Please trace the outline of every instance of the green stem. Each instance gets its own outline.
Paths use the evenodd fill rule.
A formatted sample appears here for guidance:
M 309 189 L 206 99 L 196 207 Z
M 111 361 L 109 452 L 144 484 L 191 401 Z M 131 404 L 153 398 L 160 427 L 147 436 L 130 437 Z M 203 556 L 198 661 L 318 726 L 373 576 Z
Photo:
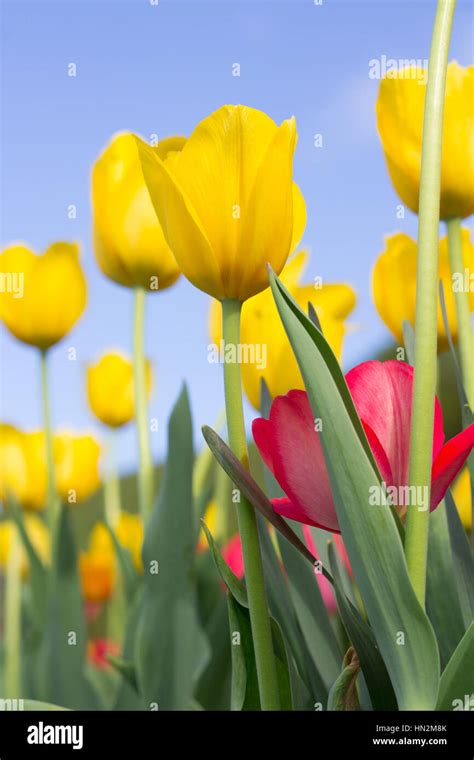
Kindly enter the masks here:
M 259 688 L 260 700 L 262 710 L 278 710 L 280 706 L 279 694 L 270 622 L 267 603 L 256 516 L 253 507 L 242 496 L 238 509 L 238 520 L 244 561 L 246 582 Z M 229 443 L 234 454 L 248 467 L 248 454 L 243 411 L 240 366 L 236 357 L 235 361 L 224 361 L 224 386 Z M 222 302 L 224 348 L 235 346 L 236 355 L 240 339 L 240 323 L 241 303 L 234 300 L 226 300 Z
M 416 296 L 415 349 L 415 368 L 411 430 L 409 485 L 422 489 L 425 496 L 423 504 L 412 504 L 407 511 L 405 548 L 408 567 L 414 590 L 423 607 L 425 598 L 433 433 L 437 367 L 438 246 L 442 137 L 445 87 L 448 55 L 455 0 L 438 0 L 430 54 L 428 79 L 425 100 L 420 185 Z
M 110 436 L 107 454 L 107 470 L 104 485 L 104 508 L 106 521 L 110 527 L 114 528 L 119 518 L 121 505 L 120 504 L 121 499 L 120 492 L 120 483 L 117 472 L 115 456 L 115 436 L 113 430 Z
M 474 335 L 472 327 L 469 294 L 469 289 L 457 287 L 453 289 L 456 309 L 459 347 L 464 388 L 470 407 L 474 410 Z M 457 275 L 461 281 L 464 281 L 465 267 L 463 259 L 462 245 L 461 222 L 459 218 L 454 218 L 447 221 L 448 242 L 450 265 L 452 276 Z
M 41 377 L 42 393 L 43 421 L 45 437 L 47 474 L 47 511 L 51 534 L 51 540 L 53 540 L 55 530 L 58 517 L 58 502 L 56 490 L 53 431 L 51 421 L 49 386 L 48 357 L 47 350 L 41 350 L 40 358 L 41 360 Z
M 135 407 L 135 417 L 137 429 L 139 454 L 138 488 L 140 513 L 144 522 L 151 510 L 153 499 L 153 466 L 151 454 L 148 420 L 148 412 L 146 374 L 146 362 L 144 350 L 144 322 L 146 290 L 138 285 L 135 289 L 134 323 L 133 334 L 133 360 Z
M 16 525 L 12 525 L 12 536 L 6 574 L 5 603 L 5 698 L 16 699 L 20 697 L 21 687 L 21 667 L 20 663 L 21 635 L 21 542 Z

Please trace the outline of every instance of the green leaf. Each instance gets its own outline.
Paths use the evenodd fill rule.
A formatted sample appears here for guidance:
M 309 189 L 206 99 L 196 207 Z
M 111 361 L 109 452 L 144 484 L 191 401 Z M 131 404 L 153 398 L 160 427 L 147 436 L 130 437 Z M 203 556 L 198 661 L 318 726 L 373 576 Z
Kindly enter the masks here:
M 223 558 L 207 526 L 203 520 L 202 524 L 214 562 L 222 580 L 236 600 L 241 606 L 248 607 L 247 591 L 244 582 L 235 575 Z
M 142 554 L 144 570 L 144 591 L 135 640 L 135 662 L 139 689 L 146 704 L 157 703 L 159 710 L 187 710 L 191 706 L 195 684 L 207 661 L 209 653 L 208 644 L 198 618 L 195 561 L 195 517 L 192 488 L 193 458 L 191 415 L 187 393 L 183 388 L 170 417 L 168 440 L 168 455 L 164 477 L 157 502 L 146 525 Z
M 114 530 L 106 523 L 107 528 L 111 537 L 117 557 L 123 581 L 126 599 L 130 603 L 134 597 L 138 587 L 140 579 L 133 563 L 131 552 L 120 544 Z
M 110 663 L 124 678 L 132 687 L 136 691 L 138 691 L 138 686 L 134 662 L 115 655 L 109 654 L 105 656 Z
M 472 701 L 474 697 L 474 683 L 473 679 L 474 669 L 474 623 L 471 623 L 441 676 L 437 706 L 436 710 L 472 710 Z
M 256 482 L 217 433 L 207 426 L 203 426 L 202 431 L 206 442 L 221 466 L 251 504 L 258 511 L 303 554 L 309 562 L 314 563 L 314 558 L 304 544 L 296 535 L 281 516 L 274 511 L 270 502 Z M 330 576 L 324 571 L 325 576 L 330 580 Z
M 436 632 L 440 653 L 442 666 L 446 664 L 455 650 L 465 631 L 465 627 L 459 603 L 456 575 L 450 544 L 445 505 L 443 501 L 430 515 L 429 526 L 429 539 L 427 569 L 427 582 L 426 603 L 428 615 Z
M 342 655 L 329 619 L 314 570 L 284 538 L 279 537 L 279 545 L 284 566 L 288 576 L 290 594 L 296 614 L 297 619 L 307 648 L 319 676 L 320 685 L 318 691 L 318 696 L 325 707 L 330 688 L 339 674 Z
M 334 580 L 334 589 L 340 615 L 348 636 L 356 651 L 365 679 L 372 704 L 374 710 L 397 710 L 397 704 L 393 688 L 386 667 L 379 650 L 372 630 L 363 618 L 358 610 L 347 598 L 343 591 L 340 567 L 333 542 L 329 542 L 328 549 L 329 560 Z
M 347 399 L 350 395 L 333 353 L 321 334 L 295 302 L 272 271 L 270 278 L 274 299 L 301 370 L 314 416 L 324 421 L 320 437 L 331 483 L 339 522 L 351 565 L 375 636 L 396 693 L 399 709 L 430 709 L 434 707 L 439 677 L 439 655 L 433 629 L 411 586 L 399 532 L 393 515 L 388 506 L 369 508 L 369 494 L 380 486 L 379 478 L 360 433 L 360 423 L 355 418 Z M 405 644 L 399 645 L 397 639 L 403 633 Z
M 69 711 L 69 708 L 54 704 L 36 700 L 26 699 L 22 700 L 23 704 L 23 711 L 42 711 Z
M 61 504 L 55 544 L 53 548 L 53 562 L 49 578 L 46 611 L 46 622 L 44 626 L 39 661 L 39 672 L 38 695 L 42 700 L 59 704 L 75 709 L 97 709 L 98 701 L 94 690 L 85 676 L 85 671 L 87 636 L 84 615 L 84 607 L 78 575 L 76 546 L 72 533 L 69 510 Z
M 257 675 L 249 612 L 247 608 L 239 604 L 230 592 L 227 596 L 231 647 L 232 667 L 231 711 L 254 710 L 260 710 L 260 705 Z
M 16 503 L 9 501 L 9 510 L 12 518 L 17 526 L 18 530 L 28 558 L 29 566 L 29 582 L 30 590 L 28 604 L 35 627 L 40 629 L 45 622 L 47 594 L 48 572 L 37 552 L 30 540 L 24 523 L 23 514 Z
M 271 617 L 271 626 L 274 652 L 277 674 L 277 678 L 280 696 L 280 709 L 283 711 L 292 711 L 293 707 L 292 700 L 292 692 L 288 656 L 284 639 L 280 627 L 275 619 Z
M 344 657 L 343 664 L 343 669 L 332 687 L 329 695 L 328 706 L 328 711 L 359 711 L 360 707 L 357 690 L 357 680 L 360 670 L 360 664 L 353 648 L 351 647 Z
M 455 577 L 458 591 L 458 595 L 461 611 L 466 629 L 474 618 L 474 561 L 468 539 L 455 504 L 450 492 L 448 491 L 445 497 L 447 519 L 453 560 Z

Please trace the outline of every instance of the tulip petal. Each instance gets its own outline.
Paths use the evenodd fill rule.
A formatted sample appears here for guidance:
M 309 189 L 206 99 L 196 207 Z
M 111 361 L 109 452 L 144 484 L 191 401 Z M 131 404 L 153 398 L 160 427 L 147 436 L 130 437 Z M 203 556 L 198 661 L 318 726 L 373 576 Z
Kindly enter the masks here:
M 275 512 L 285 518 L 290 519 L 303 524 L 304 525 L 311 525 L 315 527 L 325 528 L 309 517 L 300 504 L 294 504 L 291 500 L 286 497 L 282 497 L 280 498 L 274 498 L 271 500 L 272 506 Z
M 300 243 L 303 236 L 306 225 L 307 214 L 306 213 L 306 204 L 302 193 L 298 185 L 293 182 L 293 233 L 290 248 L 290 252 L 294 251 Z
M 271 442 L 272 428 L 269 420 L 262 418 L 257 418 L 252 423 L 252 432 L 254 440 L 265 463 L 270 471 L 275 475 L 271 450 Z
M 319 526 L 332 531 L 339 531 L 338 523 L 324 457 L 320 441 L 315 429 L 311 409 L 305 392 L 296 390 L 276 398 L 272 405 L 266 441 L 270 440 L 270 456 L 268 452 L 268 445 L 264 446 L 262 456 L 271 457 L 272 470 L 280 485 L 293 504 L 293 510 L 300 515 L 299 520 L 305 523 Z
M 225 291 L 214 254 L 196 211 L 175 177 L 159 157 L 152 147 L 139 138 L 135 137 L 137 149 L 148 190 L 168 243 L 182 272 L 195 286 L 216 297 L 221 298 L 225 297 Z M 183 159 L 184 149 L 177 161 L 173 162 L 173 166 L 179 165 Z M 185 148 L 190 145 L 187 141 Z
M 296 141 L 296 126 L 294 118 L 283 122 L 276 132 L 260 164 L 250 196 L 246 205 L 242 210 L 241 228 L 239 250 L 248 252 L 244 265 L 241 269 L 238 298 L 244 300 L 267 287 L 268 283 L 267 265 L 269 262 L 276 273 L 280 273 L 290 252 L 293 234 L 293 197 L 292 162 Z
M 385 362 L 371 361 L 362 363 L 353 369 L 345 376 L 357 410 L 361 419 L 371 430 L 377 439 L 386 455 L 392 474 L 392 481 L 389 485 L 404 485 L 408 483 L 408 477 L 412 399 L 414 370 L 411 366 L 403 362 L 393 360 Z M 438 455 L 444 440 L 442 413 L 438 398 L 435 402 L 434 436 L 433 441 L 433 459 Z M 379 466 L 384 469 L 383 462 L 378 462 Z
M 432 469 L 431 504 L 431 509 L 434 509 L 444 497 L 447 490 L 461 469 L 474 446 L 474 423 L 454 437 L 449 440 L 443 447 L 434 461 Z

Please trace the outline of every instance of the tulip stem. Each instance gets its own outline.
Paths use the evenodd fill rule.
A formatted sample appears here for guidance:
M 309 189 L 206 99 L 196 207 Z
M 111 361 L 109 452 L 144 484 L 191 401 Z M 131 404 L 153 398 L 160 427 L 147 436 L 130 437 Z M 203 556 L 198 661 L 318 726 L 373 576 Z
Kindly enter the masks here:
M 452 284 L 456 309 L 461 365 L 464 388 L 470 408 L 474 410 L 474 335 L 472 327 L 469 294 L 469 284 L 465 287 L 458 285 L 454 288 L 454 280 Z M 463 259 L 461 224 L 459 217 L 447 220 L 448 243 L 451 274 L 464 283 L 465 275 L 465 265 Z
M 255 510 L 242 495 L 237 510 L 245 571 L 245 578 L 247 590 L 261 706 L 262 710 L 280 710 L 280 703 L 270 621 L 264 581 L 263 569 Z M 224 349 L 224 386 L 229 444 L 234 453 L 244 465 L 248 468 L 248 454 L 243 411 L 240 365 L 238 359 L 238 349 L 240 338 L 240 327 L 241 303 L 235 300 L 223 300 L 222 306 Z M 226 347 L 233 347 L 233 356 L 228 356 Z
M 43 417 L 46 451 L 47 481 L 47 504 L 48 518 L 51 534 L 51 539 L 53 540 L 57 519 L 58 506 L 57 501 L 54 456 L 54 448 L 53 433 L 51 421 L 49 388 L 48 355 L 47 350 L 41 350 L 41 373 Z
M 20 697 L 21 687 L 21 668 L 20 661 L 21 639 L 21 542 L 16 525 L 12 525 L 12 535 L 6 573 L 5 606 L 5 698 L 16 699 Z
M 408 568 L 414 590 L 422 606 L 425 602 L 426 572 L 428 540 L 434 413 L 437 373 L 437 315 L 438 293 L 438 240 L 440 197 L 441 161 L 444 101 L 448 55 L 455 0 L 438 0 L 431 46 L 425 102 L 420 182 L 416 293 L 415 348 L 415 363 L 410 451 L 409 483 L 417 493 L 423 492 L 423 504 L 412 503 L 407 510 L 405 549 Z
M 139 453 L 138 489 L 140 513 L 144 523 L 152 507 L 153 499 L 153 466 L 151 454 L 148 421 L 146 371 L 146 362 L 144 350 L 144 323 L 146 290 L 139 286 L 135 286 L 135 295 L 133 343 L 133 363 L 135 406 L 135 417 L 137 429 Z
M 120 501 L 120 484 L 117 472 L 115 453 L 115 435 L 113 431 L 110 436 L 107 454 L 107 471 L 104 483 L 104 509 L 106 521 L 110 528 L 114 528 L 117 523 L 120 513 L 121 508 Z

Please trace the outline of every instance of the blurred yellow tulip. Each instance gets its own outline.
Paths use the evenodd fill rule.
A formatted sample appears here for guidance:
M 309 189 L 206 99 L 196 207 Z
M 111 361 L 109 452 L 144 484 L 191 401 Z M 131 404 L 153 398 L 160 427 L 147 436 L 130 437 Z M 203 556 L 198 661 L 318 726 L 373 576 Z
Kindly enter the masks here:
M 225 105 L 200 122 L 180 153 L 164 162 L 151 147 L 137 137 L 136 141 L 146 183 L 167 240 L 184 275 L 198 288 L 218 299 L 235 299 L 243 301 L 268 287 L 267 262 L 279 275 L 289 254 L 301 239 L 306 220 L 305 203 L 299 190 L 292 180 L 292 162 L 296 139 L 296 127 L 294 118 L 284 121 L 279 127 L 265 113 L 249 107 Z
M 88 601 L 95 602 L 102 602 L 110 597 L 114 589 L 118 573 L 118 566 L 114 544 L 107 526 L 103 523 L 97 523 L 92 530 L 87 551 L 80 553 L 79 564 L 83 594 Z M 144 532 L 142 519 L 137 515 L 122 511 L 116 524 L 113 528 L 118 541 L 125 549 L 129 550 L 135 567 L 138 572 L 143 572 L 141 553 Z
M 133 419 L 135 408 L 133 370 L 132 362 L 121 354 L 110 352 L 102 355 L 95 365 L 90 365 L 87 370 L 87 389 L 89 406 L 96 417 L 102 422 L 112 428 L 120 427 Z M 147 360 L 146 367 L 146 378 L 148 395 L 151 395 L 153 380 L 151 364 Z
M 416 304 L 416 268 L 417 246 L 415 240 L 402 232 L 385 238 L 385 248 L 376 261 L 372 275 L 372 288 L 374 303 L 381 318 L 400 344 L 403 344 L 403 320 L 409 321 L 414 327 Z M 454 340 L 457 341 L 458 333 L 456 311 L 453 288 L 456 284 L 452 280 L 448 251 L 448 242 L 446 237 L 439 241 L 439 279 L 442 280 L 449 327 Z M 468 229 L 462 228 L 462 241 L 463 257 L 466 269 L 470 272 L 474 271 L 474 248 Z M 438 351 L 447 350 L 448 344 L 440 305 L 438 298 Z M 469 294 L 471 310 L 474 310 L 474 293 L 471 289 Z M 464 286 L 459 282 L 458 287 Z
M 7 502 L 9 494 L 25 509 L 38 510 L 44 508 L 46 497 L 46 487 L 47 483 L 46 472 L 45 438 L 43 432 L 39 431 L 25 433 L 9 425 L 0 424 L 0 500 Z
M 216 500 L 212 499 L 207 506 L 204 515 L 204 522 L 214 538 L 217 538 L 216 532 L 218 507 Z M 201 552 L 208 549 L 208 543 L 206 535 L 202 527 L 199 534 L 198 547 L 198 551 Z
M 87 294 L 85 278 L 79 262 L 79 247 L 76 243 L 57 242 L 49 247 L 43 255 L 37 255 L 22 244 L 13 245 L 5 249 L 0 255 L 0 274 L 3 286 L 0 290 L 0 316 L 8 329 L 16 338 L 23 342 L 45 350 L 59 341 L 70 331 L 81 315 L 85 307 Z
M 98 442 L 91 435 L 77 435 L 69 433 L 59 433 L 54 436 L 54 450 L 56 485 L 58 493 L 66 504 L 80 503 L 88 499 L 98 488 L 100 484 L 99 467 L 99 462 L 101 450 Z
M 417 214 L 418 208 L 424 102 L 426 90 L 426 72 L 408 67 L 390 78 L 385 78 L 381 81 L 376 108 L 378 129 L 384 151 L 390 177 L 396 191 L 405 205 Z M 456 217 L 464 218 L 474 213 L 474 67 L 463 68 L 456 62 L 451 62 L 447 70 L 442 153 L 440 214 L 441 219 Z
M 36 515 L 31 514 L 27 514 L 24 519 L 24 523 L 27 534 L 40 559 L 46 564 L 50 561 L 50 539 L 48 530 L 42 519 Z M 11 520 L 5 520 L 0 523 L 0 568 L 6 568 L 8 561 L 14 535 L 17 530 L 15 523 Z M 25 549 L 21 543 L 21 556 L 20 565 L 22 578 L 26 578 L 29 571 L 29 562 Z
M 133 560 L 135 567 L 138 572 L 142 572 L 143 568 L 141 554 L 144 534 L 143 521 L 139 515 L 126 512 L 121 512 L 118 521 L 114 527 L 117 538 L 119 542 L 124 548 L 129 550 Z
M 151 292 L 169 288 L 178 278 L 180 273 L 175 259 L 166 241 L 146 187 L 136 149 L 134 136 L 123 132 L 114 137 L 94 165 L 92 176 L 92 196 L 95 252 L 98 264 L 104 274 L 112 280 L 127 287 L 140 286 Z M 180 151 L 185 143 L 185 137 L 174 137 L 160 141 L 157 146 L 149 149 L 165 162 L 166 157 Z
M 265 380 L 271 396 L 284 395 L 291 389 L 303 389 L 304 385 L 299 368 L 281 321 L 270 288 L 248 300 L 243 306 L 241 322 L 241 345 L 249 346 L 249 355 L 255 360 L 241 363 L 243 387 L 250 402 L 256 409 L 260 410 L 260 396 L 261 378 Z M 307 260 L 307 253 L 302 251 L 293 257 L 281 273 L 280 278 L 302 309 L 306 311 L 309 302 L 315 307 L 325 336 L 340 361 L 345 330 L 344 320 L 355 306 L 355 294 L 352 288 L 347 284 L 309 285 L 298 284 Z M 210 335 L 215 344 L 220 347 L 222 336 L 222 321 L 220 304 L 213 300 L 210 317 Z
M 460 516 L 464 526 L 467 531 L 472 531 L 472 495 L 469 469 L 466 465 L 459 475 L 455 482 L 452 490 L 452 494 Z

